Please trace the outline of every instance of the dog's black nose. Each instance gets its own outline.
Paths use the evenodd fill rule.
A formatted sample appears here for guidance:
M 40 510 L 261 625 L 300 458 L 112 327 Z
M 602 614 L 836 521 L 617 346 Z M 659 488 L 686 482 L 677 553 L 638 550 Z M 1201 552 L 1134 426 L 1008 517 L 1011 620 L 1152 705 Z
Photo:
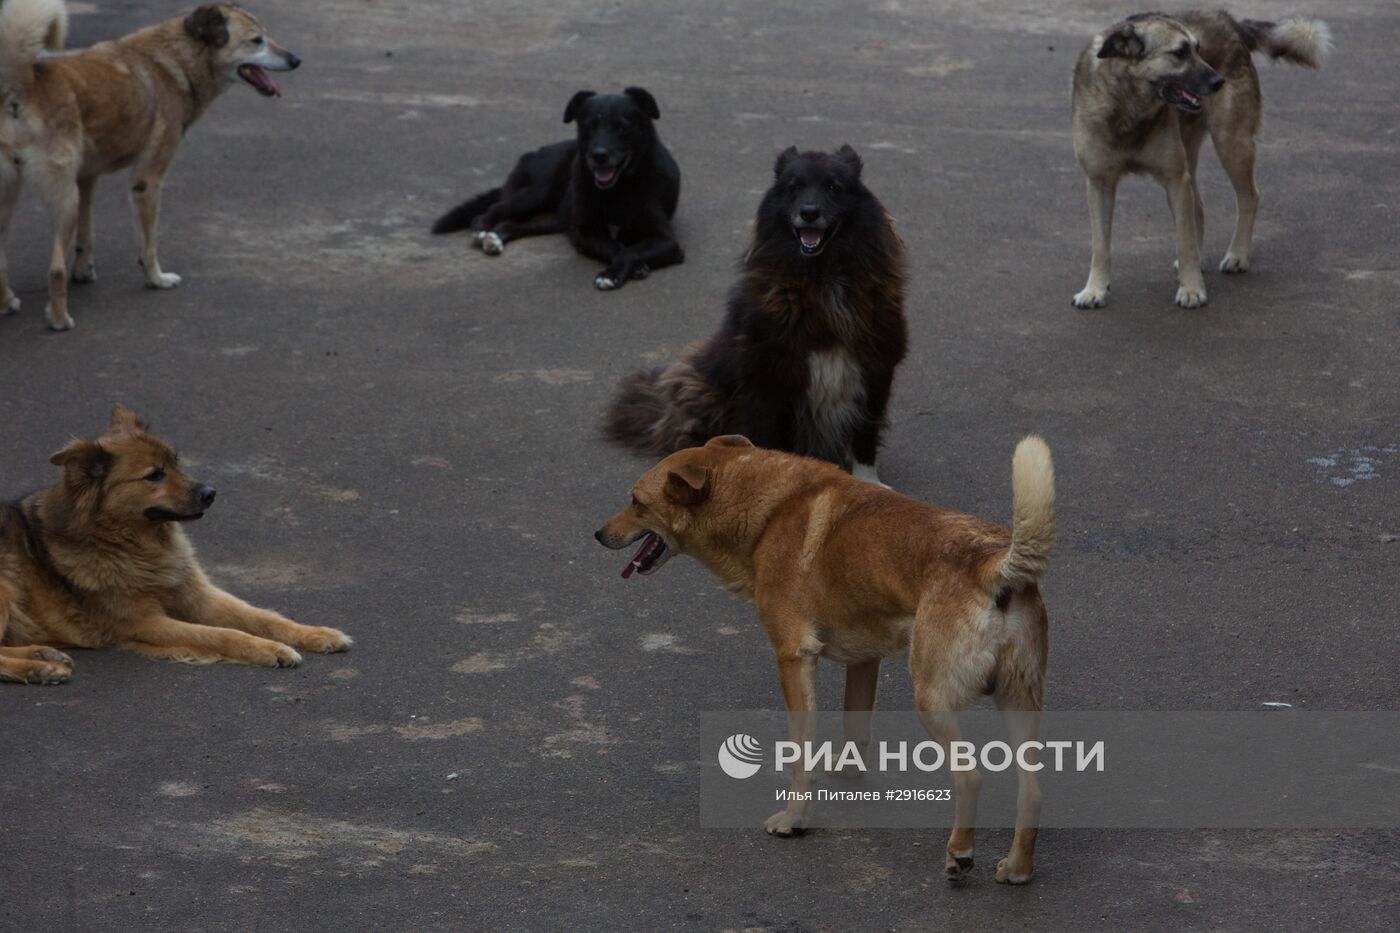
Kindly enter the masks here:
M 821 214 L 821 210 L 818 206 L 811 204 L 806 204 L 799 207 L 798 213 L 800 218 L 805 222 L 812 222 L 820 218 Z
M 595 164 L 602 165 L 606 165 L 610 160 L 610 154 L 608 149 L 601 147 L 591 150 L 590 155 Z
M 1212 93 L 1219 91 L 1225 83 L 1225 79 L 1220 74 L 1215 74 L 1210 79 L 1208 83 Z
M 603 533 L 601 529 L 595 532 L 595 539 L 601 544 L 603 541 Z
M 198 487 L 196 493 L 202 506 L 207 507 L 211 505 L 215 499 L 216 495 L 216 490 L 212 487 L 206 485 Z
M 292 53 L 288 53 L 288 57 L 287 62 L 289 70 L 294 70 L 298 68 L 301 63 L 300 57 Z

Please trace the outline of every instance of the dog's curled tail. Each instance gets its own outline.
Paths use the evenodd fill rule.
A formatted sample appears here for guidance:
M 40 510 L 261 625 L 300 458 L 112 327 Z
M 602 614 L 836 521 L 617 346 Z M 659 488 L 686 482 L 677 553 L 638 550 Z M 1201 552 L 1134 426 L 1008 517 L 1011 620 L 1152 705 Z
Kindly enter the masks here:
M 33 62 L 42 50 L 56 51 L 63 49 L 67 27 L 67 12 L 62 0 L 0 0 L 0 91 L 7 99 L 20 93 L 31 75 Z
M 1316 19 L 1292 18 L 1278 23 L 1245 19 L 1239 24 L 1252 51 L 1261 51 L 1274 59 L 1312 68 L 1320 68 L 1333 47 L 1331 31 L 1325 22 Z
M 498 187 L 475 196 L 450 210 L 436 221 L 432 228 L 432 234 L 446 234 L 470 228 L 476 218 L 500 200 L 503 195 L 502 189 Z
M 688 357 L 668 366 L 636 371 L 623 378 L 603 421 L 603 433 L 612 443 L 643 453 L 662 456 L 684 448 L 701 445 L 720 432 L 722 417 L 721 405 L 714 391 Z
M 1054 472 L 1050 449 L 1044 440 L 1035 435 L 1029 435 L 1018 443 L 1013 457 L 1012 474 L 1014 520 L 1011 546 L 995 568 L 1000 586 L 1016 590 L 1035 584 L 1047 569 L 1055 537 L 1055 505 Z

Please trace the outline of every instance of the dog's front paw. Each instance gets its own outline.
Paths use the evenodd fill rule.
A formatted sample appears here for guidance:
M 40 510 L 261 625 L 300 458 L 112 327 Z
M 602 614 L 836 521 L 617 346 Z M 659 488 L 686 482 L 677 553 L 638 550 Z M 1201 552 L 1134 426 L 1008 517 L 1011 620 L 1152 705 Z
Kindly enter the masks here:
M 264 666 L 282 668 L 293 668 L 299 666 L 302 660 L 301 654 L 292 647 L 278 643 L 272 643 L 261 662 Z
M 49 328 L 54 331 L 59 332 L 70 330 L 74 327 L 74 320 L 64 311 L 61 315 L 56 313 L 52 305 L 48 305 L 45 312 Z
M 1019 869 L 1012 866 L 1010 857 L 1000 861 L 997 868 L 995 879 L 998 883 L 1014 885 L 1025 885 L 1031 881 L 1033 870 L 1029 865 Z
M 176 287 L 182 282 L 181 277 L 177 274 L 164 272 L 160 272 L 147 278 L 146 287 L 152 289 L 171 289 Z
M 72 282 L 80 284 L 88 284 L 96 281 L 97 277 L 94 263 L 90 263 L 82 267 L 75 266 L 71 276 Z
M 638 281 L 646 279 L 652 273 L 649 265 L 643 262 L 638 262 L 633 265 L 629 276 L 631 280 Z
M 596 289 L 604 291 L 609 291 L 619 289 L 625 280 L 617 276 L 617 274 L 610 271 L 606 271 L 598 274 L 595 278 L 594 283 Z
M 1228 252 L 1219 265 L 1219 271 L 1226 274 L 1246 273 L 1250 267 L 1250 260 L 1248 256 L 1239 256 L 1232 252 Z
M 1181 285 L 1176 293 L 1175 302 L 1177 306 L 1187 309 L 1192 309 L 1204 306 L 1207 302 L 1207 295 L 1204 285 L 1196 286 Z
M 974 865 L 974 852 L 970 849 L 963 852 L 955 852 L 950 849 L 945 852 L 945 875 L 950 882 L 962 880 Z
M 480 238 L 479 247 L 486 255 L 495 256 L 499 255 L 503 252 L 505 243 L 499 235 L 493 232 L 488 231 L 482 233 Z
M 338 629 L 315 626 L 301 626 L 296 635 L 296 646 L 304 650 L 317 653 L 334 653 L 346 651 L 353 643 L 353 639 Z
M 32 653 L 32 657 L 36 660 L 46 661 L 71 668 L 73 664 L 71 657 L 64 653 L 55 649 L 45 646 L 36 646 Z
M 1087 286 L 1072 297 L 1073 306 L 1083 309 L 1098 308 L 1104 307 L 1107 301 L 1110 286 L 1105 285 L 1101 287 Z
M 21 300 L 12 292 L 7 290 L 3 302 L 0 302 L 0 316 L 4 316 L 16 313 L 21 309 Z
M 31 684 L 50 685 L 56 685 L 68 682 L 72 676 L 71 663 L 67 665 L 59 663 L 37 662 L 28 666 L 25 674 L 27 682 Z
M 802 835 L 806 832 L 805 819 L 801 814 L 794 814 L 787 810 L 777 812 L 765 821 L 765 829 L 768 834 L 784 838 L 790 838 Z

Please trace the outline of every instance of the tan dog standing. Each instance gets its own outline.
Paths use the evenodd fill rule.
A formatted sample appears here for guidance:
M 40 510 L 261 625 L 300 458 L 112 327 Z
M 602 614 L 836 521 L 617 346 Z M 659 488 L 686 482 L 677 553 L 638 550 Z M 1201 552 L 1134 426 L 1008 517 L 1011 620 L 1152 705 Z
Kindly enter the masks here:
M 0 505 L 0 682 L 62 683 L 71 675 L 71 658 L 50 646 L 95 648 L 115 646 L 153 657 L 196 663 L 222 661 L 288 668 L 301 662 L 297 649 L 329 653 L 345 650 L 352 640 L 337 629 L 299 625 L 272 611 L 256 608 L 211 585 L 179 523 L 199 519 L 214 500 L 215 491 L 180 472 L 174 448 L 151 434 L 133 412 L 119 405 L 114 409 L 107 432 L 94 440 L 75 440 L 50 459 L 64 470 L 61 483 L 13 503 Z
M 955 712 L 988 693 L 1005 712 L 1014 745 L 1036 739 L 1042 707 L 1049 621 L 1037 584 L 1047 567 L 1054 536 L 1054 480 L 1049 448 L 1036 436 L 1022 440 L 1013 457 L 1014 530 L 912 499 L 851 476 L 829 463 L 753 447 L 746 438 L 730 435 L 672 454 L 641 477 L 632 489 L 632 504 L 608 520 L 595 537 L 613 550 L 643 541 L 623 575 L 653 573 L 675 554 L 691 554 L 718 576 L 727 589 L 754 603 L 775 652 L 794 742 L 811 741 L 811 718 L 798 714 L 815 711 L 817 662 L 822 656 L 846 665 L 846 713 L 867 714 L 853 739 L 867 739 L 882 657 L 908 650 L 917 708 L 931 737 L 945 746 L 960 738 Z M 1015 835 L 1010 854 L 997 866 L 997 881 L 1020 884 L 1031 878 L 1041 796 L 1034 771 L 1021 770 Z M 976 803 L 980 774 L 955 772 L 955 825 L 947 846 L 945 871 L 956 880 L 972 865 Z M 786 836 L 802 831 L 808 803 L 796 800 L 767 821 L 768 833 Z M 809 776 L 797 769 L 791 790 L 807 791 Z
M 1106 303 L 1111 281 L 1110 239 L 1117 186 L 1123 174 L 1146 173 L 1166 189 L 1175 223 L 1179 285 L 1174 301 L 1182 308 L 1196 308 L 1208 302 L 1202 268 L 1204 208 L 1196 183 L 1199 152 L 1208 133 L 1235 191 L 1238 215 L 1232 243 L 1219 268 L 1224 274 L 1248 271 L 1259 195 L 1254 179 L 1255 141 L 1262 114 L 1262 99 L 1251 53 L 1256 51 L 1296 64 L 1318 68 L 1332 43 L 1325 23 L 1296 19 L 1278 23 L 1235 19 L 1225 12 L 1192 12 L 1171 16 L 1154 12 L 1132 16 L 1096 38 L 1080 56 L 1074 73 L 1072 131 L 1075 155 L 1087 178 L 1092 244 L 1091 268 L 1084 288 L 1071 299 L 1080 308 L 1102 307 Z
M 8 229 L 22 179 L 31 180 L 48 207 L 54 223 L 47 315 L 50 328 L 64 331 L 74 326 L 67 307 L 67 253 L 76 233 L 75 283 L 95 280 L 91 205 L 98 176 L 130 168 L 131 196 L 141 242 L 139 257 L 148 287 L 164 289 L 179 285 L 180 277 L 162 270 L 157 257 L 157 226 L 163 178 L 186 131 L 221 93 L 239 79 L 267 97 L 281 95 L 267 72 L 298 68 L 299 58 L 272 42 L 257 19 L 233 4 L 208 5 L 119 39 L 68 54 L 40 57 L 42 50 L 61 50 L 66 30 L 66 14 L 61 0 L 5 0 L 0 5 L 0 229 L 0 315 L 16 312 L 20 305 L 9 284 L 5 250 Z

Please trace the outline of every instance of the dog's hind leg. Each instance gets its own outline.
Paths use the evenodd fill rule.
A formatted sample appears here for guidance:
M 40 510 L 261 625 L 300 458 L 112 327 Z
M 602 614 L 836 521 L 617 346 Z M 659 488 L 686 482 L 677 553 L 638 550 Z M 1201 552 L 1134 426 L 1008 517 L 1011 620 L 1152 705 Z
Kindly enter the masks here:
M 96 280 L 95 259 L 93 251 L 93 201 L 97 180 L 96 176 L 78 179 L 79 199 L 79 210 L 74 263 L 71 279 L 74 283 L 90 283 Z
M 1228 128 L 1213 134 L 1213 144 L 1234 189 L 1237 205 L 1237 223 L 1229 249 L 1219 267 L 1223 273 L 1241 273 L 1249 270 L 1251 257 L 1253 230 L 1261 197 L 1255 182 L 1255 142 L 1252 135 L 1229 133 Z
M 871 722 L 877 694 L 880 669 L 880 658 L 868 661 L 848 664 L 846 671 L 843 724 L 845 742 L 855 742 L 861 749 L 863 755 L 871 739 Z
M 20 174 L 13 155 L 7 150 L 0 153 L 0 316 L 16 313 L 21 307 L 20 300 L 11 289 L 9 280 L 7 250 L 8 230 L 12 219 L 20 188 Z
M 76 180 L 59 167 L 47 167 L 40 185 L 52 219 L 54 229 L 49 274 L 49 302 L 46 312 L 49 327 L 56 331 L 66 331 L 75 325 L 68 311 L 67 293 L 68 277 L 66 265 L 67 252 L 77 226 L 79 210 L 79 194 Z
M 523 238 L 563 233 L 566 227 L 556 214 L 538 216 L 525 220 L 506 220 L 499 222 L 481 234 L 479 244 L 483 251 L 491 255 L 499 254 L 507 243 Z
M 1078 308 L 1097 308 L 1105 305 L 1110 287 L 1111 277 L 1111 255 L 1110 250 L 1112 223 L 1116 197 L 1117 177 L 1090 177 L 1085 180 L 1090 217 L 1092 249 L 1091 268 L 1084 288 L 1073 297 L 1072 302 Z
M 1005 655 L 996 676 L 994 700 L 1003 713 L 1012 749 L 1017 749 L 1018 786 L 1016 828 L 1009 854 L 997 866 L 996 879 L 1000 883 L 1021 884 L 1029 882 L 1034 869 L 1034 855 L 1041 810 L 1041 795 L 1037 774 L 1038 752 L 1035 746 L 1023 748 L 1027 743 L 1037 742 L 1043 703 L 1045 651 L 1043 614 L 1040 624 L 1029 628 L 1026 635 Z M 1011 612 L 1026 612 L 1013 601 Z

